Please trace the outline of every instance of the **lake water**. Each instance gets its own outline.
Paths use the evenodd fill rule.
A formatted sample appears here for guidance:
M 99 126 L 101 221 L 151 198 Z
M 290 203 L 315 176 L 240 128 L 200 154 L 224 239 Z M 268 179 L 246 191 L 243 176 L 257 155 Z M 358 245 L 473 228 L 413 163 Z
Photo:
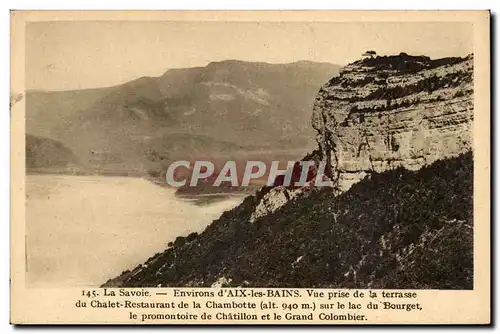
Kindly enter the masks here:
M 234 197 L 201 206 L 175 197 L 172 189 L 160 187 L 140 178 L 88 176 L 48 175 L 28 175 L 26 179 L 26 222 L 27 244 L 27 283 L 29 287 L 98 286 L 126 269 L 132 269 L 156 253 L 165 250 L 168 242 L 192 232 L 202 232 L 206 226 L 223 213 L 241 203 L 243 197 Z

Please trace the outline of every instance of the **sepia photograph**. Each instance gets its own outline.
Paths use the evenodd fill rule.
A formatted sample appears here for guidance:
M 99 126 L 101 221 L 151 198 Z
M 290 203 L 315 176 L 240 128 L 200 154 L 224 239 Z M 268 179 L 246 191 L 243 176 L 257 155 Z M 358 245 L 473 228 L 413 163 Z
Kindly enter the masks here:
M 24 226 L 22 277 L 25 289 L 87 288 L 128 293 L 128 288 L 293 289 L 392 289 L 473 291 L 478 288 L 475 188 L 490 186 L 475 179 L 478 151 L 490 148 L 477 146 L 475 131 L 490 124 L 477 122 L 478 110 L 488 118 L 489 108 L 478 109 L 477 31 L 472 19 L 404 19 L 403 14 L 392 19 L 376 20 L 294 20 L 236 20 L 174 19 L 60 19 L 26 20 L 21 41 L 24 45 L 22 85 L 10 91 L 11 113 L 24 115 L 19 124 L 19 169 L 22 173 L 24 221 L 12 221 Z M 480 18 L 489 20 L 487 11 Z

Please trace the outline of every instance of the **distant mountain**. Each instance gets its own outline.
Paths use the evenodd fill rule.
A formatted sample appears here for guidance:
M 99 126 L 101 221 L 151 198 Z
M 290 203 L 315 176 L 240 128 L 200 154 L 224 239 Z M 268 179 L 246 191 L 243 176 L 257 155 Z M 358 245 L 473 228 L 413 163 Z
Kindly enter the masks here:
M 27 92 L 26 125 L 27 133 L 61 141 L 76 154 L 87 168 L 145 171 L 152 168 L 161 168 L 161 162 L 154 160 L 155 155 L 175 159 L 201 152 L 206 155 L 245 154 L 250 151 L 269 150 L 277 141 L 281 144 L 278 150 L 290 150 L 294 156 L 299 156 L 314 145 L 314 136 L 310 124 L 310 111 L 319 88 L 330 78 L 338 74 L 339 65 L 304 61 L 288 64 L 255 63 L 232 60 L 211 63 L 204 67 L 169 70 L 161 77 L 145 77 L 114 87 L 62 92 Z
M 400 167 L 416 170 L 436 160 L 456 156 L 471 150 L 473 139 L 472 133 L 474 109 L 473 54 L 463 58 L 457 57 L 434 59 L 424 56 L 412 56 L 405 53 L 397 55 L 369 58 L 358 60 L 342 68 L 339 75 L 330 80 L 321 88 L 315 101 L 312 116 L 312 125 L 318 132 L 318 144 L 336 170 L 339 186 L 344 191 L 373 171 L 379 172 Z

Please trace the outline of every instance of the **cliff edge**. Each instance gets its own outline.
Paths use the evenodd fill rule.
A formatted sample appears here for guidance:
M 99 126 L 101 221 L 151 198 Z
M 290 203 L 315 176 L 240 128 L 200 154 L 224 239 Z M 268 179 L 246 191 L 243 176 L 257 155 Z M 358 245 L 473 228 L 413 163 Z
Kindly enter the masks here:
M 456 156 L 471 149 L 471 129 L 473 117 L 473 56 L 440 59 L 434 60 L 424 56 L 412 56 L 402 53 L 400 55 L 369 58 L 357 61 L 342 68 L 339 76 L 333 78 L 321 88 L 316 98 L 313 109 L 312 124 L 318 133 L 317 140 L 320 148 L 334 170 L 341 190 L 346 190 L 371 172 L 380 172 L 400 167 L 412 170 L 416 170 L 439 159 Z

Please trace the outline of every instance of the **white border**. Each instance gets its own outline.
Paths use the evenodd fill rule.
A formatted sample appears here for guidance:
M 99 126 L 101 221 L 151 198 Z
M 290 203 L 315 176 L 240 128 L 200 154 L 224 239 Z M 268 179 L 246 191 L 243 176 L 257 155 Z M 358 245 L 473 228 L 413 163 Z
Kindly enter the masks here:
M 0 117 L 0 152 L 2 159 L 0 165 L 0 186 L 1 206 L 0 210 L 2 231 L 0 240 L 5 252 L 1 259 L 2 276 L 1 281 L 3 285 L 0 296 L 1 301 L 0 312 L 1 333 L 7 333 L 15 331 L 14 327 L 9 325 L 9 258 L 8 254 L 9 240 L 9 209 L 10 177 L 9 170 L 10 148 L 10 123 L 8 109 L 9 90 L 10 80 L 7 74 L 10 70 L 9 58 L 10 54 L 9 50 L 10 38 L 9 9 L 157 9 L 306 9 L 452 9 L 491 9 L 494 14 L 498 13 L 500 5 L 499 0 L 450 1 L 424 0 L 412 2 L 394 1 L 367 1 L 353 0 L 342 2 L 329 3 L 323 0 L 295 1 L 291 0 L 283 1 L 258 0 L 233 2 L 235 1 L 213 0 L 209 2 L 203 1 L 186 0 L 178 2 L 171 2 L 147 0 L 136 1 L 124 0 L 117 2 L 98 0 L 77 1 L 73 2 L 48 0 L 43 2 L 31 0 L 19 1 L 12 1 L 6 0 L 1 3 L 0 22 L 1 27 L 0 38 L 0 44 L 3 48 L 1 55 L 2 65 L 4 75 L 2 82 L 2 103 L 3 109 Z M 498 70 L 493 73 L 494 90 L 492 94 L 499 97 L 498 79 Z M 151 327 L 149 328 L 134 328 L 133 331 L 160 330 L 177 331 L 177 328 L 163 328 Z M 111 328 L 79 328 L 84 332 L 101 333 Z M 327 328 L 346 333 L 363 328 Z M 495 137 L 494 155 L 495 159 L 495 166 L 498 166 L 498 144 Z M 279 328 L 253 328 L 252 330 L 263 332 L 270 332 Z M 429 333 L 439 330 L 439 328 L 420 328 L 416 330 Z M 500 119 L 498 116 L 494 118 L 496 130 L 500 128 Z M 45 328 L 45 332 L 61 332 L 56 328 Z M 495 240 L 499 240 L 499 231 L 498 226 L 495 230 Z M 491 319 L 498 320 L 498 307 L 495 307 L 496 312 Z M 496 39 L 498 30 L 495 26 L 492 38 Z M 498 208 L 500 201 L 497 197 L 493 206 Z M 497 247 L 493 259 L 498 260 L 499 256 Z M 494 63 L 498 64 L 498 55 L 494 53 Z M 243 330 L 243 328 L 226 328 L 226 330 Z M 124 328 L 112 328 L 116 331 L 122 331 Z M 223 328 L 212 328 L 212 330 L 218 330 Z M 497 211 L 493 217 L 497 219 Z M 498 175 L 499 169 L 494 168 Z M 194 329 L 183 328 L 189 331 Z M 496 51 L 494 46 L 491 51 Z M 494 291 L 499 291 L 497 286 Z M 66 327 L 63 331 L 70 330 Z

